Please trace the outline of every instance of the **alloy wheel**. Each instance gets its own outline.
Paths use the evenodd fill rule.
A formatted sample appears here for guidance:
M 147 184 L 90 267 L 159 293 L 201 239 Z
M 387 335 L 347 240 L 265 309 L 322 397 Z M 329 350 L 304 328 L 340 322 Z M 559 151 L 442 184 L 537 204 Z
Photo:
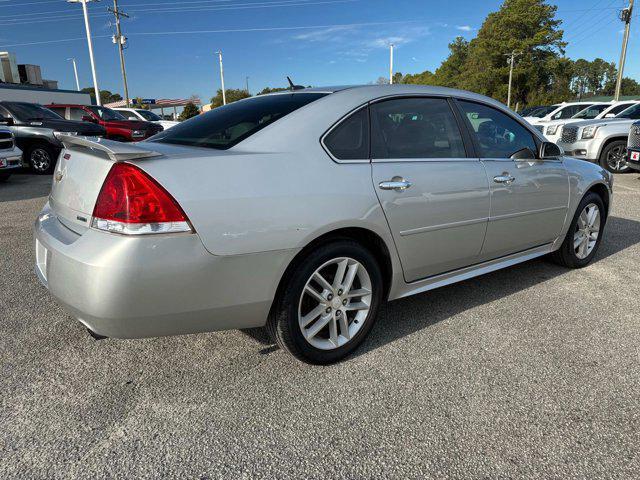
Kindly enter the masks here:
M 620 145 L 613 148 L 607 152 L 606 161 L 608 166 L 611 171 L 616 172 L 622 172 L 628 169 L 627 168 L 625 158 L 625 147 Z
M 600 211 L 596 204 L 590 202 L 583 210 L 578 218 L 574 235 L 574 251 L 577 258 L 581 260 L 587 258 L 596 246 L 598 240 L 601 222 Z
M 37 148 L 32 151 L 31 156 L 31 164 L 34 170 L 38 172 L 46 172 L 50 168 L 51 164 L 51 158 L 49 152 L 42 148 Z
M 367 319 L 372 301 L 372 288 L 371 279 L 365 267 L 355 259 L 347 257 L 341 257 L 327 261 L 317 269 L 306 282 L 300 298 L 298 310 L 298 323 L 304 338 L 312 346 L 322 350 L 333 350 L 346 344 L 358 333 Z

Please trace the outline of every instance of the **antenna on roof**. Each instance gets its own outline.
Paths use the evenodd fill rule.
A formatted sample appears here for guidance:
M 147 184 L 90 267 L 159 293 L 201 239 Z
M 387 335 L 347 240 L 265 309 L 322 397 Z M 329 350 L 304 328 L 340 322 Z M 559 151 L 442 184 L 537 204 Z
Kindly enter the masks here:
M 286 77 L 289 84 L 289 89 L 293 91 L 294 90 L 298 90 L 303 89 L 306 87 L 299 85 L 295 85 L 289 76 Z

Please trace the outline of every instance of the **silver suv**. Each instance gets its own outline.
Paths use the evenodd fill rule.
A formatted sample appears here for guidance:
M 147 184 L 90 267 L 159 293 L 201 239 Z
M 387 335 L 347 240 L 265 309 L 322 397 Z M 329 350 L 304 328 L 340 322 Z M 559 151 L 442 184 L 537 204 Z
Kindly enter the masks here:
M 11 174 L 11 172 L 21 166 L 21 160 L 22 152 L 16 147 L 12 132 L 8 129 L 0 128 L 0 182 L 3 182 L 7 180 Z
M 563 126 L 561 137 L 557 144 L 564 150 L 567 155 L 597 163 L 608 170 L 615 173 L 621 173 L 629 170 L 625 160 L 625 155 L 630 126 L 640 118 L 640 104 L 636 104 L 622 112 L 614 118 L 585 121 Z
M 631 169 L 635 170 L 640 171 L 640 121 L 633 123 L 630 129 L 627 148 L 627 152 L 626 165 Z

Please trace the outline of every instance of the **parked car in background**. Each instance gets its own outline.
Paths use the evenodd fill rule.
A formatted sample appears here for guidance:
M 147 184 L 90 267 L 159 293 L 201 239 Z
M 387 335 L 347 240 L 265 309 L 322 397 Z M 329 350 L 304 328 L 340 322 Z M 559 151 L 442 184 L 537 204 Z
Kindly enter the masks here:
M 62 145 L 54 135 L 54 132 L 67 132 L 79 135 L 102 137 L 106 134 L 106 130 L 99 125 L 75 121 L 68 121 L 52 111 L 38 104 L 20 102 L 0 101 L 0 126 L 7 126 L 13 132 L 16 144 L 23 152 L 23 164 L 29 167 L 36 173 L 41 174 L 50 173 L 54 166 Z
M 626 163 L 626 151 L 630 127 L 635 121 L 640 119 L 640 103 L 636 103 L 613 118 L 585 121 L 563 126 L 561 137 L 557 144 L 565 151 L 567 155 L 597 163 L 611 172 L 618 173 L 627 172 L 629 168 Z
M 523 117 L 525 117 L 537 110 L 547 108 L 549 108 L 549 106 L 544 106 L 540 105 L 536 106 L 527 107 L 517 112 Z
M 618 114 L 630 107 L 640 102 L 634 101 L 619 101 L 621 102 L 597 103 L 579 112 L 571 118 L 563 120 L 557 120 L 535 126 L 539 128 L 548 140 L 555 143 L 561 138 L 561 133 L 563 125 L 575 123 L 582 121 L 588 120 L 608 118 L 613 118 Z
M 571 118 L 572 116 L 594 104 L 594 102 L 566 102 L 561 104 L 555 105 L 555 108 L 548 111 L 548 109 L 535 111 L 530 114 L 526 117 L 523 118 L 532 125 L 537 125 L 555 120 L 559 120 Z
M 153 112 L 145 109 L 127 108 L 114 108 L 114 110 L 120 112 L 126 119 L 131 120 L 139 120 L 146 121 L 158 124 L 162 126 L 165 130 L 177 125 L 181 122 L 165 120 L 161 117 Z
M 22 152 L 15 144 L 13 133 L 7 128 L 0 128 L 0 182 L 6 181 L 14 170 L 21 167 L 22 160 Z
M 106 130 L 106 137 L 109 139 L 124 142 L 140 141 L 150 137 L 162 131 L 163 127 L 161 125 L 150 122 L 138 120 L 128 120 L 120 113 L 106 107 L 91 105 L 53 104 L 46 106 L 66 119 L 95 123 L 103 126 Z
M 627 156 L 626 163 L 629 168 L 640 172 L 640 121 L 637 122 L 633 123 L 630 129 L 629 134 L 627 149 Z
M 599 166 L 563 156 L 561 150 L 501 103 L 483 96 L 458 90 L 414 85 L 391 85 L 287 91 L 244 99 L 183 122 L 148 141 L 133 145 L 61 134 L 65 149 L 57 168 L 50 197 L 35 224 L 36 273 L 43 284 L 83 324 L 98 335 L 127 338 L 266 326 L 280 346 L 300 360 L 321 364 L 335 362 L 356 349 L 371 330 L 382 302 L 427 291 L 551 253 L 564 267 L 579 268 L 589 265 L 601 243 L 612 197 L 612 176 Z

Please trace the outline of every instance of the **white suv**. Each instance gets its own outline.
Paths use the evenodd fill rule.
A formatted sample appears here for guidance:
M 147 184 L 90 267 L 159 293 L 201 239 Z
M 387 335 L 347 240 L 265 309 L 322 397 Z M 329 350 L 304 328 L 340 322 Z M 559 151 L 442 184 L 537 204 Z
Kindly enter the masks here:
M 591 106 L 597 102 L 566 102 L 558 105 L 555 108 L 542 117 L 532 116 L 523 117 L 527 122 L 534 126 L 556 120 L 566 119 L 570 118 L 579 112 Z
M 542 128 L 541 133 L 543 133 L 548 140 L 555 143 L 560 139 L 563 126 L 581 121 L 613 118 L 618 114 L 630 107 L 640 102 L 636 101 L 621 101 L 612 103 L 597 103 L 581 111 L 569 119 L 559 120 L 555 120 L 535 127 L 539 129 Z
M 7 180 L 13 171 L 21 166 L 22 151 L 15 146 L 14 137 L 12 133 L 9 129 L 0 128 L 0 182 L 3 182 Z
M 119 111 L 120 113 L 124 115 L 126 119 L 131 120 L 140 120 L 155 123 L 160 125 L 166 130 L 180 123 L 176 121 L 170 121 L 162 119 L 160 116 L 150 111 L 145 109 L 129 108 L 114 108 L 113 110 Z

